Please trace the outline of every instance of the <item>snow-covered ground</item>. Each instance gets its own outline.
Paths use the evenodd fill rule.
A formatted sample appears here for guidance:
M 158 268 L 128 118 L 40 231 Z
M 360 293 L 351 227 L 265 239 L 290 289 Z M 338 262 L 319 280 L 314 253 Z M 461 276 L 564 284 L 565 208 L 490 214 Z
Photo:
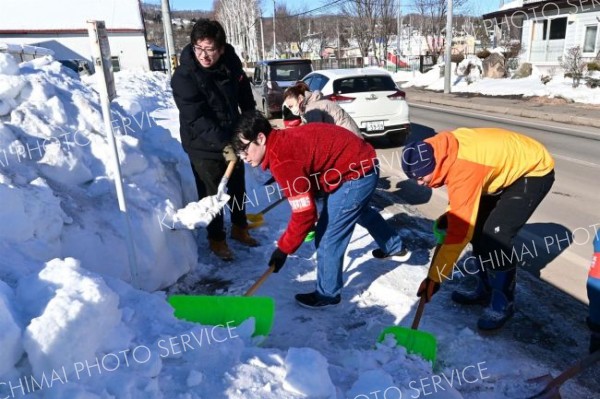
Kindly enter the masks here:
M 162 73 L 124 72 L 116 73 L 118 99 L 111 105 L 138 265 L 138 278 L 133 282 L 126 253 L 125 224 L 118 208 L 106 136 L 93 76 L 83 80 L 47 57 L 19 65 L 9 56 L 0 53 L 0 358 L 0 399 L 22 397 L 68 399 L 127 398 L 191 399 L 196 398 L 351 398 L 516 398 L 526 396 L 526 378 L 557 371 L 525 345 L 500 336 L 480 336 L 475 329 L 476 311 L 450 305 L 448 290 L 442 290 L 427 307 L 420 327 L 438 337 L 438 361 L 433 365 L 387 342 L 375 345 L 381 329 L 392 324 L 410 326 L 416 305 L 415 290 L 426 273 L 433 241 L 429 222 L 401 206 L 397 209 L 413 223 L 398 227 L 414 253 L 407 264 L 372 259 L 370 252 L 376 246 L 363 228 L 356 228 L 345 259 L 343 302 L 332 310 L 312 311 L 296 306 L 292 295 L 314 290 L 315 254 L 311 243 L 304 244 L 279 273 L 268 278 L 256 295 L 273 297 L 276 305 L 274 329 L 265 340 L 252 339 L 253 319 L 235 327 L 201 326 L 176 319 L 166 299 L 169 294 L 242 295 L 266 269 L 268 258 L 289 217 L 289 206 L 284 201 L 265 216 L 266 223 L 253 231 L 262 246 L 248 249 L 231 242 L 237 260 L 226 264 L 209 253 L 204 231 L 170 230 L 166 220 L 175 210 L 196 199 L 190 164 L 178 141 L 178 120 L 167 77 Z M 263 209 L 274 197 L 272 188 L 263 186 L 264 176 L 247 168 L 250 213 Z M 586 331 L 559 322 L 555 330 L 571 335 L 584 354 Z M 572 383 L 565 398 L 592 398 L 594 394 Z
M 525 97 L 544 96 L 551 98 L 563 98 L 577 103 L 600 104 L 600 88 L 588 88 L 583 80 L 580 86 L 576 88 L 572 88 L 572 80 L 557 72 L 547 84 L 542 83 L 540 71 L 534 68 L 531 77 L 519 79 L 496 79 L 475 77 L 471 83 L 463 76 L 456 76 L 456 64 L 452 64 L 452 93 L 479 93 L 484 95 L 493 96 L 521 95 Z M 431 90 L 444 91 L 444 76 L 440 77 L 440 67 L 436 67 L 422 75 L 419 71 L 408 72 L 404 71 L 393 73 L 394 81 L 401 82 L 401 87 L 419 87 Z

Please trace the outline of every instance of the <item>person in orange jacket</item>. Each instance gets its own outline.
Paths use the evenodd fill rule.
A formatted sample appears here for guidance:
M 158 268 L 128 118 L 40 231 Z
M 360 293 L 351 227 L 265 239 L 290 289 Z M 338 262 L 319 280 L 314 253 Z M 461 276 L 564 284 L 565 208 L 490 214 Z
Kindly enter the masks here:
M 449 278 L 464 247 L 471 241 L 478 271 L 469 273 L 474 275 L 477 281 L 475 289 L 462 288 L 452 293 L 452 300 L 462 304 L 481 304 L 487 307 L 478 321 L 478 328 L 484 330 L 499 329 L 514 313 L 514 296 L 516 273 L 516 261 L 512 255 L 513 239 L 550 190 L 554 181 L 554 160 L 545 147 L 537 141 L 516 132 L 497 128 L 459 128 L 453 131 L 441 132 L 428 139 L 407 144 L 402 152 L 402 167 L 408 177 L 417 180 L 418 184 L 433 188 L 447 186 L 449 201 L 446 237 L 433 257 L 427 278 L 421 283 L 417 296 L 424 296 L 428 302 L 445 279 Z

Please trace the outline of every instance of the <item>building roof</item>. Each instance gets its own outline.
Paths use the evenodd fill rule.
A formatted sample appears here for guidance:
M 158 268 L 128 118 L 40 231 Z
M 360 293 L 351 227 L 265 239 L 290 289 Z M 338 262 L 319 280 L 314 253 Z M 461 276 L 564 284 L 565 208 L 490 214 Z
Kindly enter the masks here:
M 45 33 L 76 32 L 87 31 L 86 21 L 91 20 L 104 20 L 108 31 L 122 31 L 126 32 L 143 31 L 143 23 L 140 5 L 138 0 L 54 0 L 50 1 L 30 0 L 2 0 L 2 12 L 0 12 L 0 33 Z

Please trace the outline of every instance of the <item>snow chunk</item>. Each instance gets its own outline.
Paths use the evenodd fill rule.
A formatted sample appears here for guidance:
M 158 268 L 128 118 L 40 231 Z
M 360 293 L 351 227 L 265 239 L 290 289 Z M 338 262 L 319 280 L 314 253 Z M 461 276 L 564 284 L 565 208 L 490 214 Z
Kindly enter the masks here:
M 336 391 L 329 374 L 327 359 L 319 352 L 310 348 L 290 348 L 285 360 L 286 372 L 284 383 L 284 388 L 291 392 L 305 395 L 310 398 L 335 398 Z
M 190 203 L 185 207 L 177 211 L 172 217 L 172 229 L 188 229 L 192 230 L 199 227 L 206 227 L 221 210 L 230 198 L 228 194 L 223 194 L 219 200 L 216 196 L 209 196 L 202 199 L 202 200 Z
M 103 279 L 81 268 L 78 261 L 72 258 L 66 258 L 65 260 L 55 259 L 47 263 L 45 268 L 39 273 L 39 280 L 26 279 L 19 288 L 25 292 L 55 291 L 43 310 L 42 314 L 32 320 L 24 333 L 24 346 L 34 373 L 41 375 L 44 371 L 57 370 L 64 366 L 71 366 L 77 362 L 92 361 L 98 351 L 120 323 L 121 315 L 118 295 L 107 286 Z
M 0 53 L 0 75 L 17 75 L 19 72 L 19 67 L 16 61 L 12 55 L 4 53 Z
M 9 372 L 22 355 L 23 349 L 21 342 L 21 329 L 15 320 L 14 313 L 11 304 L 14 300 L 12 290 L 7 284 L 0 280 L 0 347 L 3 349 L 0 352 L 0 376 Z

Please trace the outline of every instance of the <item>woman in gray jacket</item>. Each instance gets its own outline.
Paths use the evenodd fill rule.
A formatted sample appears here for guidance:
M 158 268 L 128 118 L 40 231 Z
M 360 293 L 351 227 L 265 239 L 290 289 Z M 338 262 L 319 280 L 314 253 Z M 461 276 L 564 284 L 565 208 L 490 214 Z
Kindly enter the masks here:
M 301 117 L 303 123 L 320 122 L 334 124 L 345 128 L 362 138 L 359 128 L 349 114 L 335 102 L 323 98 L 323 94 L 318 91 L 312 92 L 308 90 L 308 86 L 303 82 L 297 82 L 296 84 L 286 89 L 283 94 L 284 104 L 293 114 Z

